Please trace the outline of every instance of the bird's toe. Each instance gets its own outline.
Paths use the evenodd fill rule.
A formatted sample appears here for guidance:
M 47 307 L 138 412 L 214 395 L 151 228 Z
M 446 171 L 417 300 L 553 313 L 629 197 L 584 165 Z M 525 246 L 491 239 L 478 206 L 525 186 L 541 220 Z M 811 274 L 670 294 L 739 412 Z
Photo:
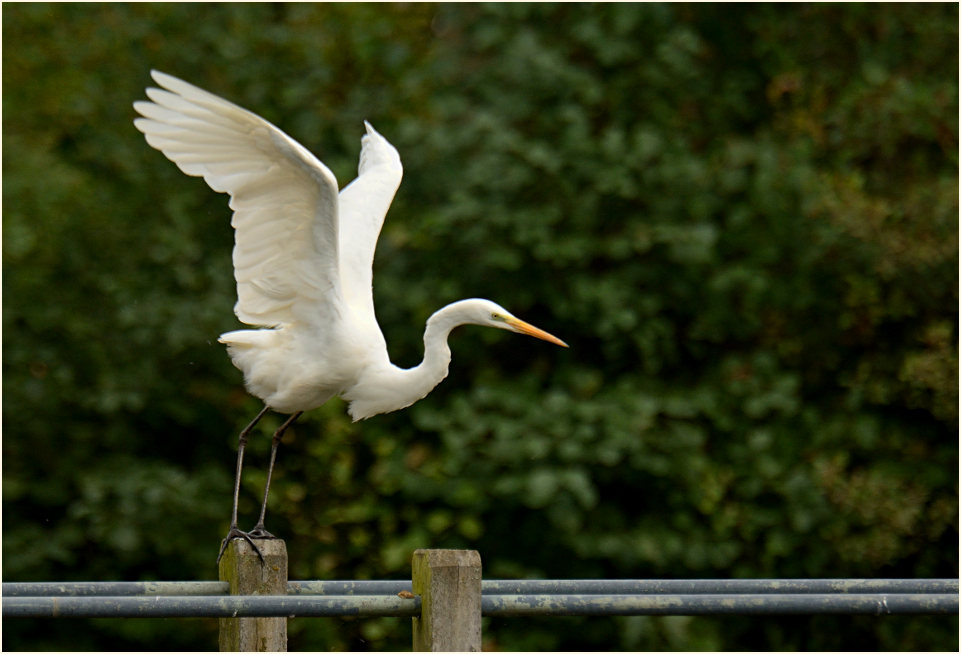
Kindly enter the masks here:
M 251 538 L 262 539 L 275 539 L 276 537 L 261 526 L 257 526 L 246 534 Z
M 254 532 L 245 532 L 234 526 L 232 526 L 223 540 L 217 559 L 217 563 L 219 564 L 230 542 L 235 539 L 240 539 L 244 540 L 251 546 L 263 564 L 264 560 L 263 554 L 257 544 L 253 542 L 252 538 L 265 538 L 265 536 L 256 535 Z M 267 537 L 273 538 L 269 533 Z

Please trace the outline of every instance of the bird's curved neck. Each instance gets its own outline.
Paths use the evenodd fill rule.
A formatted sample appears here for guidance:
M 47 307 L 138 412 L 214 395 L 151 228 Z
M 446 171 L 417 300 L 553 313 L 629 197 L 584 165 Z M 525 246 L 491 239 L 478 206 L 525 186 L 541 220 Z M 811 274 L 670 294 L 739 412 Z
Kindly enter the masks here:
M 427 321 L 424 336 L 424 358 L 420 364 L 404 371 L 405 382 L 412 398 L 410 402 L 413 403 L 427 395 L 430 391 L 446 378 L 451 360 L 451 352 L 447 341 L 450 333 L 454 328 L 464 323 L 458 304 L 454 303 L 434 312 Z
M 446 340 L 452 328 L 464 323 L 457 313 L 455 305 L 449 305 L 434 313 L 428 320 L 424 334 L 425 356 L 420 364 L 408 369 L 402 369 L 390 364 L 370 379 L 371 384 L 364 384 L 364 398 L 354 397 L 354 393 L 349 392 L 343 396 L 351 402 L 350 411 L 354 420 L 404 408 L 423 398 L 447 376 L 451 353 Z
M 448 337 L 453 328 L 463 323 L 454 315 L 454 305 L 449 305 L 434 313 L 427 321 L 424 336 L 424 358 L 419 365 L 409 370 L 412 383 L 423 389 L 424 396 L 446 377 L 451 359 L 451 352 L 447 342 Z

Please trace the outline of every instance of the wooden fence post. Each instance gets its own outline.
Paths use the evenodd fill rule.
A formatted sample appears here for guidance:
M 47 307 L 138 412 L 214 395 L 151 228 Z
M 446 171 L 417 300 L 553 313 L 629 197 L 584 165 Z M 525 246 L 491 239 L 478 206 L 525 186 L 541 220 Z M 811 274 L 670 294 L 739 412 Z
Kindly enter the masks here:
M 282 539 L 258 539 L 257 543 L 264 557 L 263 563 L 248 543 L 242 539 L 232 539 L 219 565 L 219 580 L 229 582 L 230 595 L 287 595 L 288 561 L 285 543 Z M 287 618 L 220 618 L 219 651 L 263 652 L 274 651 L 287 652 Z
M 413 618 L 413 651 L 481 651 L 481 561 L 479 553 L 473 550 L 430 550 L 418 549 L 413 553 L 412 568 L 412 587 L 414 594 L 421 596 L 421 616 Z

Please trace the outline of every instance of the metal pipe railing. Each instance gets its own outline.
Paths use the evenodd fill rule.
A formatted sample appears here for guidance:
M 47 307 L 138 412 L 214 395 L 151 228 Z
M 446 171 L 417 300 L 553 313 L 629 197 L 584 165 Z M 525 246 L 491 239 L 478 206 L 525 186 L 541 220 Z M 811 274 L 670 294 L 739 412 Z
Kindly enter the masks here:
M 238 596 L 223 595 L 215 596 L 127 596 L 12 597 L 3 599 L 3 617 L 71 617 L 75 618 L 192 617 L 224 618 L 243 617 L 413 617 L 420 613 L 419 598 L 405 599 L 395 596 Z
M 956 614 L 959 608 L 957 579 L 755 579 L 743 580 L 483 580 L 481 607 L 484 616 L 579 615 L 648 615 L 895 614 Z M 3 617 L 250 617 L 417 616 L 420 611 L 420 598 L 397 596 L 412 587 L 408 580 L 389 581 L 314 581 L 288 582 L 288 596 L 228 596 L 226 582 L 67 582 L 3 583 Z
M 895 593 L 904 594 L 959 593 L 959 579 L 744 579 L 722 580 L 703 579 L 677 580 L 614 580 L 592 579 L 555 580 L 482 580 L 482 594 L 487 595 L 504 595 L 509 594 L 542 595 L 574 594 L 579 595 L 693 594 L 764 594 Z M 228 582 L 212 581 L 148 581 L 144 582 L 6 582 L 2 584 L 2 594 L 7 597 L 22 596 L 86 596 L 227 595 Z M 288 595 L 348 596 L 353 595 L 392 595 L 412 589 L 410 580 L 332 581 L 289 581 L 287 587 Z
M 670 615 L 701 616 L 708 615 L 843 614 L 849 615 L 930 614 L 958 613 L 958 595 L 940 594 L 825 594 L 815 593 L 793 594 L 764 593 L 760 594 L 655 594 L 633 595 L 514 595 L 486 596 L 482 597 L 482 612 L 484 616 L 541 616 Z
M 629 595 L 518 595 L 483 596 L 481 602 L 482 616 L 533 616 L 695 615 L 852 614 L 882 615 L 901 614 L 957 614 L 959 604 L 957 595 L 941 594 L 725 594 Z M 348 596 L 136 596 L 9 597 L 3 600 L 3 617 L 64 617 L 84 618 L 181 617 L 414 617 L 420 614 L 420 598 L 354 595 Z

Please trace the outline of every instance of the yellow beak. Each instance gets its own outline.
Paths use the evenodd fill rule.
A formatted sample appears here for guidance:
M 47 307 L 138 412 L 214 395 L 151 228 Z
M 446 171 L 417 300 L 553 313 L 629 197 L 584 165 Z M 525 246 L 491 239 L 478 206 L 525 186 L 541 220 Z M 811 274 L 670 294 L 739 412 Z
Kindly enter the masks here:
M 543 340 L 547 341 L 566 348 L 569 346 L 561 340 L 545 331 L 531 325 L 523 321 L 513 317 L 507 317 L 504 322 L 516 332 L 525 334 Z

